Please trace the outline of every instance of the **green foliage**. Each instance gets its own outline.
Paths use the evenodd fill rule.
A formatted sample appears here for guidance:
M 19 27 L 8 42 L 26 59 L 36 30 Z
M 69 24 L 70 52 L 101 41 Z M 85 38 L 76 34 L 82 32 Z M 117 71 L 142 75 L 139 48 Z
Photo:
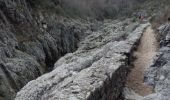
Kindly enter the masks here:
M 138 20 L 138 18 L 134 16 L 132 19 L 132 22 L 137 22 Z
M 16 7 L 16 11 L 20 12 L 24 10 L 24 6 L 22 5 L 17 5 Z

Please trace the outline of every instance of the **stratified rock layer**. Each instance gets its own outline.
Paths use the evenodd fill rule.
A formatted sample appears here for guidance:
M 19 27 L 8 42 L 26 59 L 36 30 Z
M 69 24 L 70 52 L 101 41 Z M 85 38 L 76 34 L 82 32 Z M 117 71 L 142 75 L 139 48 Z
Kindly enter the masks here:
M 87 100 L 85 99 L 92 100 L 117 100 L 121 94 L 128 71 L 128 63 L 130 54 L 142 35 L 143 31 L 149 24 L 143 24 L 139 26 L 135 23 L 132 23 L 129 19 L 122 22 L 116 21 L 105 22 L 102 28 L 99 30 L 86 37 L 84 41 L 79 44 L 79 48 L 76 52 L 67 54 L 56 62 L 53 71 L 43 75 L 35 80 L 28 83 L 25 87 L 21 89 L 21 91 L 17 93 L 16 100 Z

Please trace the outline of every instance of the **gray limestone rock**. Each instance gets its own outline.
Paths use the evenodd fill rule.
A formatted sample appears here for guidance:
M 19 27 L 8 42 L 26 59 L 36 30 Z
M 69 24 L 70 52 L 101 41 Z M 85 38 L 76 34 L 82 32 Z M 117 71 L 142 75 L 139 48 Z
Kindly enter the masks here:
M 127 54 L 132 52 L 132 49 L 139 40 L 141 36 L 143 31 L 149 24 L 145 24 L 141 25 L 134 30 L 130 32 L 128 31 L 129 34 L 125 35 L 127 32 L 127 30 L 122 30 L 121 26 L 129 20 L 125 20 L 124 22 L 120 23 L 113 23 L 115 22 L 106 23 L 107 25 L 100 30 L 86 37 L 80 44 L 81 44 L 77 51 L 68 54 L 58 60 L 55 64 L 53 71 L 43 75 L 35 80 L 32 81 L 22 88 L 20 92 L 17 93 L 16 100 L 50 100 L 87 100 L 85 99 L 92 100 L 117 100 L 121 94 L 124 84 L 128 70 L 128 65 L 127 67 L 128 59 Z M 118 28 L 112 28 L 116 26 Z M 136 27 L 136 24 L 133 25 Z M 131 25 L 130 23 L 127 25 Z
M 25 85 L 30 81 L 38 77 L 47 72 L 52 70 L 54 64 L 59 58 L 67 53 L 73 52 L 77 49 L 79 41 L 80 41 L 87 35 L 85 31 L 91 32 L 90 27 L 91 23 L 87 22 L 82 23 L 82 22 L 78 20 L 74 20 L 66 18 L 59 18 L 57 14 L 50 15 L 48 11 L 46 11 L 42 4 L 34 3 L 37 0 L 0 0 L 0 100 L 13 100 L 17 92 Z M 34 7 L 38 7 L 39 5 L 41 9 L 34 10 Z M 52 4 L 55 3 L 52 1 L 48 1 Z
M 159 51 L 152 65 L 148 71 L 146 72 L 145 79 L 146 83 L 148 83 L 150 85 L 154 86 L 154 89 L 156 93 L 149 95 L 143 98 L 142 100 L 169 100 L 170 98 L 170 46 L 169 48 L 170 41 L 169 35 L 170 37 L 170 25 L 169 23 L 165 23 L 167 24 L 161 26 L 158 30 L 161 36 L 160 45 L 161 46 Z

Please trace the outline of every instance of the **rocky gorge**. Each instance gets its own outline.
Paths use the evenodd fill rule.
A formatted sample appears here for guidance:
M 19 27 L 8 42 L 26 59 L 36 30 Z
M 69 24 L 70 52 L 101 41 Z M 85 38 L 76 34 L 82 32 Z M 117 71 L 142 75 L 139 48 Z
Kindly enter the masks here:
M 170 33 L 169 28 L 170 30 L 170 25 L 168 21 L 167 23 L 166 23 L 162 25 L 158 28 L 158 33 L 159 33 L 161 38 L 160 39 L 160 48 L 152 64 L 149 69 L 145 74 L 145 82 L 150 85 L 154 87 L 155 93 L 149 95 L 145 97 L 141 100 L 169 100 L 170 95 L 169 90 L 169 83 L 170 85 L 169 76 L 169 37 Z
M 169 32 L 170 26 L 169 22 L 166 23 L 160 26 L 157 30 L 157 34 L 159 34 L 161 38 L 160 37 L 159 43 L 160 47 L 151 63 L 150 62 L 150 66 L 145 72 L 144 77 L 144 81 L 148 86 L 152 86 L 154 91 L 146 95 L 143 95 L 143 96 L 130 89 L 126 88 L 124 90 L 124 94 L 125 100 L 169 100 L 170 95 L 169 90 L 169 56 Z
M 29 6 L 30 2 L 23 0 L 15 0 L 17 1 L 9 0 L 1 0 L 0 3 L 0 42 L 1 46 L 0 47 L 0 86 L 0 99 L 4 100 L 10 100 L 15 98 L 16 92 L 20 90 L 24 85 L 30 81 L 47 72 L 51 71 L 54 65 L 55 61 L 65 54 L 71 52 L 75 51 L 78 45 L 78 41 L 79 41 L 89 32 L 85 32 L 85 30 L 93 30 L 89 27 L 94 25 L 87 23 L 80 23 L 73 20 L 72 21 L 65 18 L 62 19 L 54 15 L 48 15 L 39 11 L 33 16 L 34 10 Z
M 70 53 L 58 60 L 55 64 L 53 71 L 42 76 L 37 79 L 30 82 L 19 92 L 17 93 L 16 100 L 23 100 L 21 99 L 30 100 L 44 99 L 57 100 L 55 99 L 62 100 L 87 100 L 85 99 L 92 100 L 114 100 L 118 99 L 121 95 L 121 91 L 122 91 L 128 70 L 128 65 L 130 54 L 142 35 L 143 31 L 149 24 L 138 25 L 137 23 L 131 24 L 127 23 L 128 21 L 123 22 L 125 23 L 115 22 L 108 24 L 102 30 L 86 37 L 84 41 L 80 43 L 81 45 L 76 52 Z M 125 27 L 120 27 L 123 25 Z
M 123 18 L 109 19 L 105 18 L 106 15 L 111 14 L 116 10 L 107 7 L 107 10 L 102 8 L 99 11 L 99 7 L 106 7 L 101 5 L 92 9 L 98 18 L 91 18 L 83 15 L 83 18 L 76 16 L 67 15 L 66 13 L 70 13 L 73 9 L 64 12 L 68 6 L 64 8 L 61 0 L 0 0 L 0 100 L 169 100 L 170 95 L 169 90 L 169 42 L 170 24 L 168 22 L 160 27 L 155 31 L 148 19 L 142 22 L 134 18 L 122 17 Z M 124 5 L 118 5 L 121 7 L 128 7 L 132 3 L 128 3 Z M 122 13 L 126 15 L 123 11 L 119 14 L 123 17 Z M 76 11 L 70 14 L 78 14 Z M 155 34 L 160 37 L 155 38 Z M 125 8 L 122 8 L 117 11 L 120 11 Z M 120 2 L 116 2 L 117 6 Z M 156 42 L 157 45 L 152 45 Z M 111 3 L 116 3 L 112 1 Z

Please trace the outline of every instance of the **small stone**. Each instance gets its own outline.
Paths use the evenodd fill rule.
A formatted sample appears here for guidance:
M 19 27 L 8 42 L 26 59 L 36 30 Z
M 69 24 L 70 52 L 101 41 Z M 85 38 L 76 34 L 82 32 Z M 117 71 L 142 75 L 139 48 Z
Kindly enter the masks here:
M 166 79 L 165 78 L 165 76 L 161 75 L 159 79 L 162 80 Z

